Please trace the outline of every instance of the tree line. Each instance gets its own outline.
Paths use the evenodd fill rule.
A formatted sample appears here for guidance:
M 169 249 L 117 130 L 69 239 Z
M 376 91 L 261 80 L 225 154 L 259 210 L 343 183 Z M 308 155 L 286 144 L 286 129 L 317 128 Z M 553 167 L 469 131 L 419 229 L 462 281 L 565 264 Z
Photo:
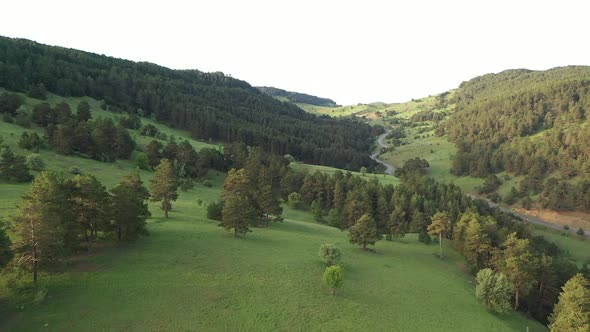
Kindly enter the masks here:
M 373 127 L 353 119 L 337 120 L 326 116 L 318 117 L 307 113 L 290 103 L 281 102 L 259 91 L 245 82 L 227 76 L 221 73 L 205 73 L 195 70 L 174 70 L 147 63 L 139 63 L 58 47 L 47 46 L 26 40 L 0 37 L 0 86 L 12 91 L 25 92 L 38 97 L 47 91 L 63 96 L 88 96 L 105 102 L 105 109 L 152 117 L 170 126 L 187 130 L 196 138 L 219 140 L 227 142 L 243 142 L 251 146 L 259 146 L 265 151 L 283 155 L 289 154 L 302 161 L 356 170 L 363 166 L 371 168 L 378 165 L 367 156 L 374 137 L 382 131 L 382 127 Z

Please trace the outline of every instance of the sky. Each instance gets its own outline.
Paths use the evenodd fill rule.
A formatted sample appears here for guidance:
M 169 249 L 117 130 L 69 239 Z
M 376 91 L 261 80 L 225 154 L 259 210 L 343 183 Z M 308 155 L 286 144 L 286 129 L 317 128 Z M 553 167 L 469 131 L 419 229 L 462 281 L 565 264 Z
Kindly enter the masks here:
M 373 102 L 401 102 L 443 92 L 455 88 L 462 82 L 483 74 L 517 68 L 541 70 L 568 65 L 590 65 L 590 50 L 588 17 L 590 2 L 577 0 L 541 1 L 498 0 L 492 1 L 423 0 L 401 1 L 260 0 L 236 1 L 225 0 L 197 1 L 107 1 L 19 0 L 3 2 L 0 35 L 31 39 L 41 43 L 68 47 L 138 61 L 146 61 L 176 69 L 196 69 L 207 72 L 220 71 L 256 86 L 270 86 L 330 98 L 343 105 Z

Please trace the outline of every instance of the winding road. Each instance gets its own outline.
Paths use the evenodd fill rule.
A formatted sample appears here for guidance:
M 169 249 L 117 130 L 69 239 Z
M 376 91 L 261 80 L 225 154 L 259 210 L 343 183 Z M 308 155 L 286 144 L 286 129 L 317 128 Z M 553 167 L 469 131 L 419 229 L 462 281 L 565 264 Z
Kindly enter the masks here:
M 385 143 L 385 139 L 387 135 L 392 131 L 390 130 L 389 130 L 379 136 L 376 142 L 377 142 L 379 146 L 376 151 L 372 154 L 371 153 L 370 158 L 381 164 L 386 167 L 385 173 L 389 175 L 393 175 L 395 169 L 394 166 L 379 159 L 378 157 L 380 153 L 381 148 L 388 148 L 387 144 Z
M 487 202 L 489 206 L 494 208 L 497 207 L 502 211 L 506 213 L 512 214 L 520 218 L 525 222 L 529 222 L 538 225 L 557 230 L 561 231 L 565 231 L 562 225 L 555 224 L 538 218 L 516 212 L 509 208 L 503 207 L 485 198 L 477 196 L 473 194 L 469 194 L 467 195 L 473 199 L 481 199 Z M 385 173 L 389 175 L 393 175 L 395 169 L 394 166 L 379 159 L 378 157 L 380 153 L 381 148 L 386 148 L 387 150 L 388 146 L 385 142 L 385 138 L 391 131 L 389 130 L 384 133 L 380 135 L 376 141 L 378 143 L 378 147 L 376 151 L 370 155 L 371 159 L 372 159 L 386 167 Z M 570 229 L 567 231 L 572 234 L 576 234 L 576 230 Z M 590 232 L 586 232 L 585 237 L 590 237 Z

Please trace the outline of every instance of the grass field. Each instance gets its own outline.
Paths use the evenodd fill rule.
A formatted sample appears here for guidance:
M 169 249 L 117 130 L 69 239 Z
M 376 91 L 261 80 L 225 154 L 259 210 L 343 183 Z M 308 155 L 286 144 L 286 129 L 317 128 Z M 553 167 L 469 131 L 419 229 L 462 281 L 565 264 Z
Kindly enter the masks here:
M 143 331 L 148 330 L 239 330 L 256 331 L 279 330 L 311 330 L 468 331 L 524 331 L 527 325 L 534 331 L 545 331 L 543 327 L 519 315 L 497 316 L 488 313 L 474 298 L 472 281 L 462 270 L 462 260 L 447 248 L 450 258 L 439 260 L 436 255 L 437 247 L 422 245 L 412 236 L 393 242 L 378 242 L 375 253 L 364 252 L 348 242 L 346 232 L 309 222 L 311 216 L 306 212 L 285 210 L 286 221 L 266 229 L 256 229 L 244 239 L 235 239 L 204 217 L 204 207 L 196 204 L 198 197 L 208 202 L 217 198 L 222 176 L 215 179 L 215 188 L 200 188 L 181 194 L 170 220 L 163 220 L 161 211 L 152 206 L 154 217 L 149 224 L 150 236 L 134 244 L 107 248 L 100 254 L 71 267 L 68 274 L 50 279 L 48 298 L 40 304 L 25 305 L 25 309 L 0 322 L 0 329 L 30 331 L 42 329 L 58 331 L 123 330 Z M 334 243 L 343 249 L 344 258 L 345 284 L 336 298 L 331 297 L 320 279 L 324 268 L 317 255 L 321 243 Z
M 285 209 L 285 221 L 265 229 L 256 229 L 243 239 L 235 239 L 205 217 L 205 204 L 218 199 L 224 174 L 212 170 L 207 176 L 214 185 L 211 189 L 198 184 L 190 192 L 180 192 L 169 220 L 164 220 L 162 212 L 155 203 L 149 204 L 153 215 L 148 226 L 151 235 L 131 245 L 106 246 L 91 256 L 82 254 L 60 273 L 41 276 L 41 284 L 48 289 L 47 298 L 36 304 L 18 298 L 9 288 L 0 286 L 0 331 L 19 331 L 172 330 L 241 330 L 256 331 L 279 330 L 309 330 L 468 331 L 524 331 L 527 325 L 531 331 L 546 331 L 543 326 L 520 315 L 496 316 L 489 313 L 475 300 L 473 280 L 464 271 L 463 259 L 447 248 L 448 258 L 440 261 L 435 254 L 438 248 L 421 244 L 411 235 L 399 241 L 377 243 L 377 253 L 364 252 L 348 242 L 347 234 L 337 229 L 313 223 L 309 212 Z M 74 156 L 62 156 L 43 149 L 41 154 L 49 170 L 66 172 L 70 166 L 77 165 L 83 172 L 95 174 L 109 188 L 135 167 L 131 161 L 103 163 Z M 331 297 L 322 280 L 323 266 L 317 255 L 321 243 L 334 243 L 344 251 L 345 284 L 337 297 Z M 0 214 L 9 220 L 22 194 L 29 190 L 30 184 L 0 184 Z M 23 128 L 0 122 L 0 131 L 8 143 L 19 153 L 25 153 L 15 146 Z M 332 173 L 337 169 L 320 166 L 297 164 L 293 167 Z M 376 175 L 384 183 L 398 184 L 398 179 L 390 176 Z M 180 138 L 189 138 L 185 132 L 162 128 Z M 92 102 L 94 115 L 114 116 L 112 113 L 97 110 Z M 142 180 L 147 184 L 152 172 L 141 171 Z M 16 311 L 16 305 L 23 304 L 25 309 Z M 198 199 L 206 203 L 199 206 Z M 205 144 L 192 140 L 193 144 Z
M 307 170 L 308 172 L 312 172 L 319 171 L 330 175 L 339 170 L 343 172 L 348 172 L 346 171 L 331 167 L 319 165 L 313 165 L 296 162 L 290 165 L 291 168 L 297 170 Z M 367 180 L 371 178 L 375 177 L 383 184 L 391 184 L 395 186 L 400 183 L 399 178 L 390 175 L 382 174 L 371 174 L 367 173 L 364 176 L 359 172 L 350 172 L 354 175 L 362 176 Z

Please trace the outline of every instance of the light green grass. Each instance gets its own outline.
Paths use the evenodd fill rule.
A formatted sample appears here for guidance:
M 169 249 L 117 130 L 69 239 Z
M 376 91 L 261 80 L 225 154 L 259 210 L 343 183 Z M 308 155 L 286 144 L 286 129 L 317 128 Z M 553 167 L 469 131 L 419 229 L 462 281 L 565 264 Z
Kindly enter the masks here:
M 194 203 L 199 198 L 214 199 L 219 192 L 219 186 L 207 190 L 198 189 L 181 195 L 169 220 L 163 220 L 161 211 L 153 209 L 155 218 L 149 224 L 150 236 L 132 245 L 115 247 L 90 260 L 91 272 L 73 272 L 62 278 L 53 278 L 49 284 L 49 296 L 43 303 L 30 306 L 0 325 L 0 329 L 30 331 L 42 329 L 59 331 L 122 330 L 144 331 L 149 330 L 205 330 L 209 331 L 230 330 L 253 331 L 282 330 L 334 330 L 443 331 L 524 331 L 527 325 L 534 331 L 545 331 L 543 327 L 516 314 L 502 317 L 490 314 L 474 298 L 472 281 L 460 268 L 462 260 L 447 248 L 449 259 L 441 260 L 436 257 L 437 247 L 420 244 L 413 235 L 398 241 L 377 243 L 377 253 L 368 253 L 349 243 L 345 232 L 310 222 L 311 216 L 305 212 L 286 212 L 286 221 L 264 229 L 256 229 L 243 239 L 236 239 L 203 217 L 205 208 Z M 317 255 L 321 243 L 334 243 L 343 250 L 345 282 L 337 297 L 331 297 L 321 278 L 324 267 Z
M 590 262 L 590 239 L 584 239 L 572 234 L 570 234 L 565 231 L 559 231 L 541 226 L 533 225 L 532 230 L 535 235 L 539 235 L 556 244 L 560 248 L 566 252 L 580 265 L 585 264 Z
M 290 164 L 290 167 L 295 170 L 306 170 L 311 173 L 318 171 L 331 175 L 337 171 L 341 171 L 345 173 L 349 171 L 326 166 L 306 164 L 295 162 Z M 400 182 L 399 178 L 390 175 L 382 174 L 372 174 L 368 173 L 364 176 L 359 172 L 350 172 L 354 175 L 362 176 L 364 179 L 369 180 L 375 176 L 383 185 L 391 184 L 395 186 L 399 184 Z

